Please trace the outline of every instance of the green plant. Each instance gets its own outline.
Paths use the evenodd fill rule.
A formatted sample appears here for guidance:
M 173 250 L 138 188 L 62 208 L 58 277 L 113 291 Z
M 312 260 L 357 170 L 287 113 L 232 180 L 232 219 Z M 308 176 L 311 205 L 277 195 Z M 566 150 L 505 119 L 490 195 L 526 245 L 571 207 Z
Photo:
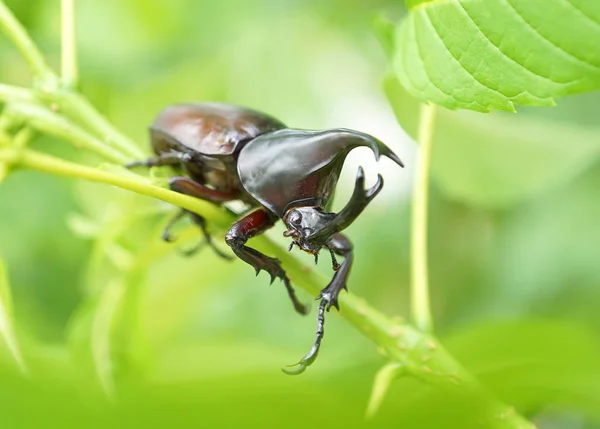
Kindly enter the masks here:
M 0 84 L 0 101 L 4 103 L 0 124 L 0 178 L 18 169 L 23 168 L 111 185 L 156 198 L 201 214 L 221 232 L 233 221 L 228 213 L 204 202 L 164 189 L 164 180 L 159 177 L 143 178 L 120 167 L 129 160 L 142 158 L 144 154 L 137 145 L 116 129 L 77 90 L 77 65 L 73 24 L 73 1 L 63 0 L 63 35 L 62 70 L 60 76 L 50 69 L 38 49 L 4 4 L 0 0 L 0 26 L 26 59 L 34 76 L 31 89 Z M 467 402 L 481 401 L 481 414 L 473 413 L 473 419 L 483 419 L 496 427 L 533 427 L 528 421 L 490 393 L 454 358 L 450 355 L 432 333 L 427 274 L 427 236 L 429 156 L 433 141 L 437 107 L 426 105 L 421 108 L 418 139 L 423 148 L 413 208 L 412 291 L 414 324 L 386 317 L 353 294 L 344 295 L 341 301 L 342 316 L 380 348 L 391 363 L 383 367 L 377 377 L 369 410 L 370 415 L 375 413 L 392 379 L 401 376 L 412 376 L 460 398 L 464 394 Z M 477 91 L 477 83 L 463 81 L 461 69 L 455 65 L 445 76 L 444 85 L 464 88 L 466 93 L 454 98 L 436 97 L 440 92 L 419 91 L 417 85 L 409 85 L 407 76 L 413 76 L 414 70 L 398 66 L 398 58 L 407 52 L 415 53 L 414 44 L 420 40 L 407 38 L 405 31 L 431 12 L 443 22 L 444 16 L 467 3 L 474 6 L 481 2 L 444 2 L 410 3 L 413 10 L 398 29 L 398 40 L 388 45 L 396 56 L 395 70 L 400 80 L 413 94 L 426 101 L 432 101 L 448 107 L 504 108 L 510 110 L 513 102 L 548 104 L 551 97 L 594 88 L 595 72 L 580 78 L 585 83 L 554 91 L 555 87 L 535 86 L 522 89 L 538 96 L 529 98 L 497 97 L 494 91 Z M 123 272 L 100 293 L 93 312 L 80 317 L 90 317 L 90 331 L 79 335 L 91 335 L 88 341 L 93 357 L 93 370 L 107 393 L 114 395 L 116 372 L 111 363 L 111 349 L 117 341 L 114 332 L 131 330 L 129 334 L 135 336 L 135 324 L 128 321 L 136 311 L 137 278 L 163 250 L 152 249 L 131 262 L 125 262 Z M 28 143 L 37 133 L 51 135 L 71 143 L 80 149 L 95 155 L 92 162 L 73 162 L 27 148 Z M 297 284 L 314 296 L 325 281 L 320 275 L 312 271 L 307 272 L 301 264 L 266 238 L 258 238 L 257 244 L 282 260 L 289 269 Z M 439 64 L 440 56 L 432 56 L 432 61 Z M 98 253 L 109 251 L 99 244 Z M 506 82 L 518 80 L 519 76 L 511 76 Z M 89 166 L 100 159 L 100 166 Z M 89 276 L 93 277 L 94 267 L 90 267 Z M 407 62 L 411 66 L 418 64 L 412 60 Z M 113 225 L 116 235 L 120 227 Z M 425 78 L 417 73 L 420 82 Z

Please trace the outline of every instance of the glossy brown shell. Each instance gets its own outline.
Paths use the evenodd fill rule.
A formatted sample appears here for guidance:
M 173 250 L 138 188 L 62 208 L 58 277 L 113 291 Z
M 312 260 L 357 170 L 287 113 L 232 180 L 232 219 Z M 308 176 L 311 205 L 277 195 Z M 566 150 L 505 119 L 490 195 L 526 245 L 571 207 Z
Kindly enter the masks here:
M 357 131 L 340 128 L 320 131 L 293 129 L 282 129 L 255 138 L 241 149 L 237 164 L 238 174 L 242 185 L 247 192 L 262 205 L 278 216 L 283 217 L 287 209 L 294 206 L 311 205 L 326 207 L 333 193 L 347 154 L 353 149 L 362 146 L 370 147 L 377 160 L 382 154 L 402 167 L 402 162 L 384 143 L 372 136 Z
M 181 149 L 180 145 L 199 153 L 210 156 L 224 156 L 233 154 L 240 149 L 240 143 L 248 141 L 264 133 L 284 128 L 284 124 L 276 119 L 255 110 L 237 106 L 213 102 L 195 104 L 191 103 L 177 104 L 167 107 L 159 114 L 150 128 L 153 147 L 157 154 L 174 149 Z

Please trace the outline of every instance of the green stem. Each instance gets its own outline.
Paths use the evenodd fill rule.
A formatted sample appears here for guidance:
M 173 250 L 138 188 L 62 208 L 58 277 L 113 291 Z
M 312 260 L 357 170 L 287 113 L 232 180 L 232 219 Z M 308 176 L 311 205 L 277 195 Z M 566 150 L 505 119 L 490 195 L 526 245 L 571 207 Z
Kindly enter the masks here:
M 0 27 L 23 55 L 33 72 L 40 91 L 38 95 L 46 100 L 56 104 L 72 117 L 77 119 L 102 141 L 128 155 L 128 160 L 144 158 L 144 153 L 136 145 L 117 130 L 82 97 L 78 94 L 68 91 L 61 90 L 58 85 L 59 81 L 56 75 L 46 63 L 40 51 L 6 5 L 3 0 L 0 0 Z M 77 64 L 75 50 L 73 10 L 73 0 L 63 0 L 63 71 L 66 83 L 77 81 Z M 8 94 L 10 88 L 5 88 L 8 95 L 3 96 L 0 87 L 0 101 L 13 101 L 15 97 Z M 25 94 L 11 94 L 19 97 Z
M 17 151 L 3 148 L 0 152 L 0 160 L 15 165 L 66 177 L 77 178 L 112 185 L 144 195 L 150 196 L 189 210 L 202 213 L 206 218 L 220 225 L 229 224 L 229 219 L 224 215 L 225 211 L 207 202 L 162 188 L 154 185 L 132 173 L 126 174 L 117 174 L 97 168 L 92 168 L 67 161 L 31 150 Z
M 432 332 L 433 326 L 430 305 L 428 275 L 427 231 L 428 211 L 428 188 L 431 158 L 432 141 L 435 117 L 435 104 L 423 104 L 421 108 L 418 135 L 418 141 L 421 148 L 413 199 L 411 226 L 411 268 L 412 272 L 411 285 L 411 303 L 412 315 L 415 325 L 424 332 Z
M 30 89 L 21 87 L 3 84 L 0 83 L 0 102 L 17 101 L 34 101 L 35 97 L 33 93 Z
M 62 0 L 61 7 L 61 45 L 62 49 L 61 58 L 61 74 L 63 85 L 68 88 L 76 88 L 78 84 L 78 67 L 75 36 L 74 0 Z
M 23 56 L 29 65 L 36 79 L 43 86 L 47 86 L 51 88 L 55 87 L 57 83 L 56 77 L 52 70 L 46 63 L 41 53 L 28 35 L 23 27 L 7 7 L 3 0 L 0 0 L 0 26 L 6 34 Z
M 81 125 L 108 145 L 126 154 L 129 160 L 137 160 L 142 159 L 146 156 L 142 150 L 131 140 L 125 136 L 119 131 L 83 97 L 75 92 L 65 91 L 58 91 L 53 93 L 49 94 L 50 100 L 56 102 L 61 110 L 70 117 L 78 121 Z
M 97 154 L 106 160 L 114 163 L 124 165 L 129 159 L 129 158 L 90 135 L 83 130 L 62 117 L 52 112 L 41 106 L 29 103 L 13 103 L 7 108 L 10 114 L 27 122 L 29 126 L 42 132 L 53 135 L 71 142 L 78 148 L 86 149 Z

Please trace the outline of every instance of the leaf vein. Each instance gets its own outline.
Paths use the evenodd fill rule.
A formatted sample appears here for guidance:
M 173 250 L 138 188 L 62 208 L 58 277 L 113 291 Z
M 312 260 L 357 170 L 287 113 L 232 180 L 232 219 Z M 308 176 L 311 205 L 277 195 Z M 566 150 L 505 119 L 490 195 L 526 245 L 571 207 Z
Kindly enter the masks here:
M 488 43 L 504 57 L 515 64 L 521 67 L 522 69 L 536 77 L 541 78 L 550 82 L 558 85 L 567 86 L 570 84 L 578 82 L 578 80 L 576 80 L 565 82 L 556 81 L 550 77 L 542 75 L 534 71 L 527 67 L 523 64 L 506 53 L 488 37 L 481 27 L 474 19 L 469 13 L 467 9 L 463 5 L 461 0 L 456 0 L 456 2 L 464 12 L 466 16 L 473 24 Z
M 507 100 L 508 96 L 495 89 L 494 89 L 477 79 L 473 73 L 467 69 L 448 47 L 446 43 L 439 33 L 430 16 L 426 10 L 424 13 L 432 28 L 434 33 L 443 45 L 445 49 L 460 67 L 466 72 L 468 76 L 478 84 L 484 88 L 496 93 L 502 97 Z
M 592 68 L 597 71 L 600 71 L 600 67 L 597 66 L 585 60 L 580 58 L 574 54 L 566 50 L 562 47 L 556 44 L 552 41 L 539 32 L 539 30 L 534 27 L 518 10 L 511 2 L 511 0 L 505 0 L 506 3 L 514 12 L 528 27 L 532 29 L 534 33 L 542 40 L 551 45 L 556 49 L 561 52 L 565 55 L 589 68 Z
M 566 3 L 567 3 L 575 10 L 581 15 L 595 26 L 599 27 L 600 29 L 600 21 L 598 21 L 585 13 L 585 11 L 583 10 L 572 1 L 574 0 L 562 0 Z
M 415 23 L 413 27 L 414 35 L 420 60 L 423 64 L 423 68 L 427 77 L 429 82 L 435 87 L 443 93 L 452 99 L 459 103 L 464 104 L 468 104 L 457 99 L 450 93 L 445 90 L 437 84 L 432 78 L 427 69 L 427 65 L 423 58 L 421 51 L 421 47 L 419 42 L 419 38 L 416 32 L 416 19 L 414 19 Z M 480 104 L 476 99 L 470 104 L 475 104 L 485 111 L 489 111 L 489 109 Z M 425 11 L 425 15 L 429 18 L 427 14 L 426 9 L 422 9 Z M 437 36 L 437 31 L 434 31 L 436 34 Z

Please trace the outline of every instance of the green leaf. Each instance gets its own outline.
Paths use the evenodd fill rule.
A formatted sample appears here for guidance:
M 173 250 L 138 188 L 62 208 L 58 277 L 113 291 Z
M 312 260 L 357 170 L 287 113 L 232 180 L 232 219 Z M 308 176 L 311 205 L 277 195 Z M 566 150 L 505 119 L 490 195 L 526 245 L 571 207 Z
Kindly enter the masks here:
M 372 418 L 377 413 L 388 391 L 392 381 L 400 376 L 404 373 L 404 368 L 400 363 L 392 362 L 382 367 L 375 376 L 372 391 L 366 411 L 366 418 Z
M 426 1 L 411 0 L 406 2 L 411 11 L 397 28 L 395 57 L 393 62 L 396 75 L 407 90 L 420 100 L 433 102 L 451 109 L 463 108 L 483 112 L 494 110 L 516 111 L 514 105 L 550 106 L 554 104 L 554 98 L 600 89 L 600 2 L 593 0 L 448 0 Z
M 374 32 L 378 39 L 387 56 L 391 59 L 393 55 L 394 46 L 395 30 L 395 26 L 393 22 L 386 18 L 384 14 L 379 14 L 375 16 L 372 24 Z
M 395 412 L 394 425 L 381 427 L 418 428 L 502 428 L 512 427 L 505 418 L 517 410 L 533 419 L 549 408 L 565 410 L 581 417 L 597 421 L 600 414 L 600 373 L 598 365 L 600 354 L 598 335 L 588 328 L 563 321 L 520 320 L 511 322 L 477 324 L 461 330 L 442 340 L 454 357 L 490 391 L 514 408 L 509 408 L 499 413 L 490 413 L 479 396 L 434 389 L 408 376 L 396 380 L 374 422 L 383 421 Z
M 565 320 L 520 320 L 520 321 L 496 323 L 474 326 L 445 339 L 445 343 L 456 357 L 489 388 L 521 409 L 538 410 L 549 403 L 561 408 L 577 411 L 597 420 L 600 416 L 600 369 L 598 362 L 600 355 L 598 336 L 589 326 L 581 325 Z
M 517 115 L 500 114 L 480 115 L 470 112 L 438 109 L 433 140 L 432 175 L 438 188 L 454 199 L 485 208 L 504 207 L 517 203 L 527 198 L 553 188 L 575 177 L 600 157 L 600 130 L 560 121 Z M 418 120 L 419 101 L 406 92 L 394 76 L 390 75 L 384 80 L 384 89 L 400 124 L 407 133 L 415 138 Z
M 6 346 L 10 354 L 18 366 L 22 373 L 27 374 L 27 369 L 21 354 L 20 350 L 13 326 L 14 322 L 12 304 L 12 297 L 8 279 L 7 271 L 3 260 L 0 257 L 0 335 L 3 339 Z

